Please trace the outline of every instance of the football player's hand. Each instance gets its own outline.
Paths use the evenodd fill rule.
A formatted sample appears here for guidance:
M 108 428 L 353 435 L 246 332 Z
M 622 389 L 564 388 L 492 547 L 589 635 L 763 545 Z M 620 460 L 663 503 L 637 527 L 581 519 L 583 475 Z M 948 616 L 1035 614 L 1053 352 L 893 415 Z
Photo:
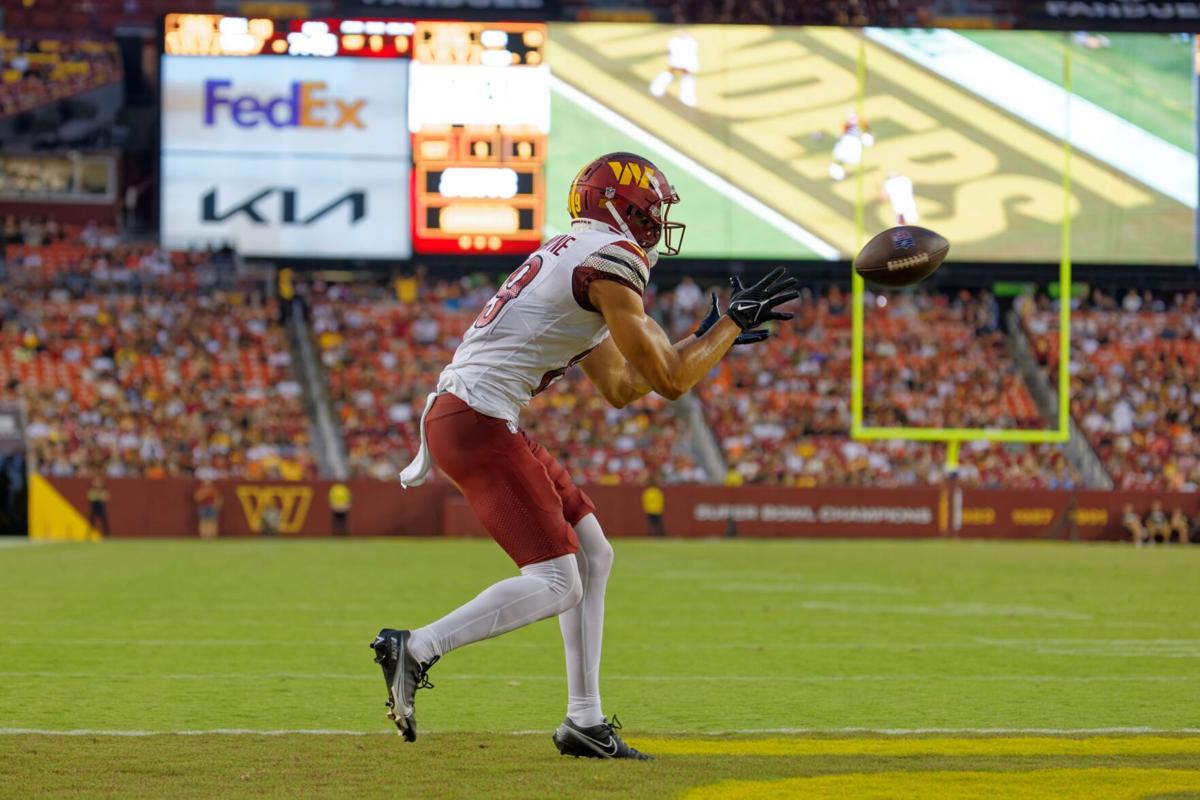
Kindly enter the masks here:
M 700 324 L 695 334 L 696 338 L 705 334 L 720 318 L 722 314 L 719 308 L 717 294 L 713 291 L 710 295 L 710 310 Z M 770 333 L 764 329 L 759 329 L 741 332 L 734 341 L 734 345 L 747 345 L 763 341 L 769 337 Z M 735 277 L 730 281 L 737 281 Z
M 730 280 L 733 291 L 726 314 L 744 331 L 749 331 L 767 322 L 775 320 L 788 320 L 794 317 L 792 313 L 775 311 L 776 307 L 796 299 L 799 295 L 795 288 L 799 281 L 793 277 L 787 277 L 783 268 L 777 268 L 751 287 L 743 287 L 739 279 L 734 275 Z

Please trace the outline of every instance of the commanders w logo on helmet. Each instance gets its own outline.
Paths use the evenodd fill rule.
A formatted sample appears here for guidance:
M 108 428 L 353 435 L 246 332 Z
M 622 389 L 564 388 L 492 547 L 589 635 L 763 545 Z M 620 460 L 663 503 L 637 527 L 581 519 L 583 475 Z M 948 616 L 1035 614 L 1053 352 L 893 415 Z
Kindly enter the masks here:
M 572 218 L 593 219 L 616 227 L 644 248 L 658 247 L 667 255 L 679 254 L 685 227 L 684 223 L 668 221 L 670 206 L 679 202 L 679 195 L 656 166 L 646 158 L 627 152 L 617 152 L 601 156 L 584 167 L 572 182 L 568 197 L 568 210 Z

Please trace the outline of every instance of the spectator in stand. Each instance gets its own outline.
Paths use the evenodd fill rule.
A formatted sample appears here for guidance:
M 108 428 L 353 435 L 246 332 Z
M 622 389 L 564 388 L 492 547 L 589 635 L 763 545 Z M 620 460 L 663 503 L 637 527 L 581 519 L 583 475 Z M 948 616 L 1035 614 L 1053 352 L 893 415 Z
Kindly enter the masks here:
M 730 465 L 748 482 L 801 486 L 836 485 L 902 486 L 943 481 L 944 447 L 904 442 L 863 443 L 847 440 L 850 427 L 850 312 L 840 290 L 834 288 L 823 294 L 808 293 L 787 309 L 797 314 L 794 322 L 780 327 L 766 343 L 734 353 L 724 361 L 713 380 L 698 387 L 711 425 Z M 917 293 L 889 296 L 867 294 L 865 353 L 865 419 L 868 425 L 935 427 L 1041 427 L 1043 423 L 1007 349 L 995 300 L 987 293 L 949 297 Z M 974 442 L 963 449 L 959 478 L 965 486 L 1065 487 L 1079 483 L 1062 450 L 1051 447 L 1008 447 Z
M 1132 503 L 1125 503 L 1122 519 L 1122 525 L 1125 531 L 1130 534 L 1132 542 L 1137 546 L 1140 546 L 1147 541 L 1147 535 L 1145 527 L 1139 514 L 1135 511 Z
M 1177 505 L 1172 511 L 1169 522 L 1169 536 L 1167 541 L 1174 540 L 1181 544 L 1190 544 L 1191 525 L 1186 515 L 1183 511 L 1181 507 Z
M 219 519 L 223 501 L 222 496 L 211 480 L 204 480 L 194 494 L 193 499 L 197 509 L 199 536 L 203 539 L 213 539 L 219 535 Z
M 1072 315 L 1072 351 L 1071 403 L 1073 415 L 1119 490 L 1200 491 L 1200 415 L 1194 410 L 1200 406 L 1200 296 L 1193 292 L 1164 298 L 1128 290 L 1120 301 L 1098 290 Z M 1025 302 L 1021 316 L 1036 357 L 1053 376 L 1059 360 L 1055 304 L 1045 297 Z
M 1160 500 L 1155 500 L 1145 521 L 1145 534 L 1148 540 L 1154 543 L 1165 543 L 1169 540 L 1170 530 L 1168 519 Z
M 66 36 L 56 33 L 41 33 L 36 36 L 0 36 L 0 53 L 4 66 L 0 82 L 0 115 L 11 116 L 106 85 L 121 78 L 121 66 L 116 43 L 111 39 L 104 41 L 81 36 Z
M 316 471 L 308 446 L 307 418 L 300 403 L 301 387 L 292 377 L 288 345 L 273 304 L 264 300 L 260 290 L 217 291 L 205 287 L 208 259 L 205 253 L 168 253 L 155 247 L 109 242 L 105 230 L 93 224 L 75 229 L 36 218 L 6 218 L 6 237 L 18 230 L 24 241 L 59 237 L 49 244 L 19 246 L 25 258 L 45 252 L 44 267 L 22 272 L 0 289 L 0 400 L 23 401 L 28 411 L 28 437 L 35 470 L 56 476 L 162 476 L 300 478 Z
M 687 332 L 695 328 L 697 320 L 703 316 L 703 309 L 707 296 L 690 276 L 685 276 L 671 294 L 671 303 L 669 307 L 669 319 L 668 330 L 674 339 L 682 338 Z
M 440 368 L 450 360 L 463 332 L 494 293 L 496 285 L 476 275 L 459 281 L 425 281 L 419 284 L 393 283 L 393 287 L 321 286 L 314 299 L 313 326 L 328 373 L 331 399 L 345 435 L 351 473 L 392 481 L 415 450 L 417 439 L 415 427 L 427 393 L 434 389 Z M 625 409 L 612 409 L 585 379 L 572 372 L 537 395 L 522 421 L 531 435 L 540 437 L 581 482 L 646 484 L 657 470 L 665 482 L 698 481 L 707 477 L 685 448 L 687 421 L 672 405 L 654 396 Z
M 106 537 L 111 535 L 107 513 L 108 504 L 110 497 L 103 478 L 98 476 L 93 479 L 87 494 L 87 498 L 89 505 L 88 527 L 100 531 Z

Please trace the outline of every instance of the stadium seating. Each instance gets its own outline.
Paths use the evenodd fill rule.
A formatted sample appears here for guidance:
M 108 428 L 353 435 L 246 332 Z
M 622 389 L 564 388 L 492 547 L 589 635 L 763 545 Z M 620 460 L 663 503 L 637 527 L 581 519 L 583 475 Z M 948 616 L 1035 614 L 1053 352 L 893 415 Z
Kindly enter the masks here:
M 865 443 L 850 441 L 850 319 L 846 296 L 835 289 L 822 295 L 807 294 L 790 307 L 797 319 L 779 328 L 766 344 L 740 349 L 723 363 L 714 379 L 699 386 L 711 424 L 729 462 L 745 481 L 800 485 L 851 485 L 902 486 L 943 480 L 944 449 L 940 446 L 898 442 Z M 1039 427 L 1041 423 L 1032 400 L 1006 350 L 991 298 L 942 297 L 911 294 L 894 296 L 885 307 L 873 302 L 865 323 L 864 422 L 871 426 L 958 427 Z M 1061 452 L 1055 448 L 982 446 L 965 447 L 958 478 L 969 485 L 1065 486 L 1078 484 Z
M 93 223 L 85 225 L 61 225 L 39 218 L 18 219 L 10 215 L 4 224 L 5 260 L 5 277 L 10 285 L 40 291 L 57 287 L 81 297 L 84 293 L 114 289 L 120 291 L 151 290 L 176 293 L 229 285 L 231 279 L 232 252 L 167 251 L 152 243 L 123 242 L 113 229 Z
M 345 438 L 351 474 L 392 480 L 416 451 L 416 424 L 428 393 L 434 389 L 439 371 L 451 358 L 461 336 L 480 306 L 495 288 L 486 286 L 474 294 L 477 303 L 463 303 L 455 285 L 438 284 L 423 286 L 422 304 L 402 301 L 390 287 L 319 287 L 312 297 L 312 324 L 328 379 L 330 399 Z
M 1166 489 L 1195 491 L 1200 488 L 1200 420 L 1195 411 L 1200 405 L 1200 298 L 1194 293 L 1165 300 L 1129 292 L 1121 300 L 1098 293 L 1072 316 L 1072 413 L 1119 489 Z M 1056 313 L 1050 300 L 1042 298 L 1025 306 L 1023 320 L 1038 359 L 1049 369 L 1053 380 L 1059 359 Z
M 459 282 L 422 282 L 418 295 L 402 300 L 394 288 L 324 287 L 313 293 L 312 324 L 325 367 L 334 411 L 344 434 L 352 473 L 392 480 L 416 450 L 416 424 L 427 394 L 434 389 L 440 370 L 450 361 L 461 337 L 496 287 L 479 277 Z M 703 473 L 676 445 L 686 427 L 664 402 L 650 400 L 623 411 L 610 408 L 577 370 L 535 398 L 521 420 L 524 427 L 570 468 L 578 481 L 602 483 L 644 482 L 652 478 L 665 482 L 703 479 Z
M 3 398 L 27 400 L 30 438 L 38 469 L 55 474 L 293 476 L 315 474 L 307 421 L 277 308 L 254 290 L 232 285 L 220 267 L 227 254 L 164 252 L 152 244 L 130 244 L 100 225 L 66 226 L 47 219 L 5 219 L 6 281 L 0 300 L 0 381 Z M 850 320 L 847 299 L 837 288 L 792 303 L 796 317 L 764 344 L 736 350 L 695 393 L 737 481 L 807 486 L 838 485 L 910 486 L 944 481 L 944 447 L 900 442 L 861 443 L 849 439 Z M 317 285 L 309 292 L 310 324 L 325 369 L 331 408 L 345 438 L 352 474 L 391 480 L 416 450 L 416 422 L 425 398 L 495 284 L 477 276 L 451 281 L 408 278 L 388 287 Z M 1075 315 L 1073 414 L 1120 488 L 1191 489 L 1200 486 L 1199 427 L 1192 410 L 1200 400 L 1200 302 L 1194 294 L 1167 302 L 1131 295 L 1122 301 L 1098 295 Z M 999 308 L 989 294 L 949 296 L 912 293 L 867 298 L 864 411 L 866 424 L 892 426 L 1037 428 L 1043 425 L 998 327 Z M 653 397 L 613 410 L 577 370 L 533 400 L 522 423 L 584 482 L 607 484 L 712 480 L 689 456 L 688 427 L 679 408 Z M 966 486 L 1069 487 L 1080 481 L 1057 447 L 964 445 L 958 477 Z M 687 281 L 676 290 L 647 296 L 648 308 L 677 338 L 692 330 L 706 308 L 706 291 Z M 1038 359 L 1052 372 L 1058 359 L 1053 306 L 1044 299 L 1026 309 L 1023 320 Z
M 683 445 L 688 428 L 679 411 L 657 396 L 651 396 L 623 409 L 612 409 L 577 367 L 533 400 L 523 419 L 524 428 L 559 459 L 579 482 L 613 485 L 627 483 L 638 485 L 706 481 L 707 477 Z
M 112 83 L 121 77 L 120 59 L 114 42 L 49 34 L 29 35 L 0 33 L 0 59 L 4 63 L 0 75 L 0 116 L 14 115 Z M 46 10 L 31 11 L 6 7 L 6 30 L 13 31 L 28 27 L 43 30 L 59 30 L 63 20 L 71 19 L 46 5 Z
M 0 295 L 0 397 L 25 403 L 32 462 L 43 473 L 66 476 L 104 473 L 113 476 L 302 477 L 316 475 L 299 384 L 293 379 L 286 337 L 277 323 L 278 309 L 255 292 L 243 290 L 194 292 L 204 273 L 214 273 L 212 258 L 200 253 L 164 253 L 152 246 L 130 246 L 107 240 L 109 234 L 96 228 L 64 228 L 26 220 L 9 220 L 6 241 L 38 241 L 38 245 L 8 244 L 8 279 Z M 29 257 L 62 247 L 71 251 L 52 267 Z
M 164 14 L 176 12 L 213 12 L 218 4 L 211 0 L 0 0 L 0 5 L 5 11 L 5 24 L 8 31 L 69 32 L 110 32 L 120 25 L 154 26 Z

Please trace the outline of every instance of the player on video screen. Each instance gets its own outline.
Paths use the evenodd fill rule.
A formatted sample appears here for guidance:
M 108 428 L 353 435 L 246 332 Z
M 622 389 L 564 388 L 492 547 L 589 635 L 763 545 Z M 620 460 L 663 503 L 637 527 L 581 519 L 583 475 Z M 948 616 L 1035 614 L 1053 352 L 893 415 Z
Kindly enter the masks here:
M 843 123 L 841 135 L 835 143 L 833 150 L 833 161 L 829 169 L 830 176 L 836 181 L 844 179 L 849 171 L 857 167 L 862 160 L 864 148 L 874 145 L 874 136 L 869 132 L 866 120 L 860 120 L 856 112 L 849 110 Z
M 894 171 L 889 171 L 883 185 L 883 190 L 890 203 L 898 225 L 915 224 L 918 220 L 918 213 L 916 205 L 912 180 L 907 176 Z
M 657 75 L 650 86 L 650 93 L 656 97 L 663 97 L 676 76 L 680 79 L 679 99 L 686 105 L 693 108 L 696 104 L 695 75 L 699 70 L 699 45 L 696 39 L 684 29 L 679 29 L 668 42 L 668 67 Z

